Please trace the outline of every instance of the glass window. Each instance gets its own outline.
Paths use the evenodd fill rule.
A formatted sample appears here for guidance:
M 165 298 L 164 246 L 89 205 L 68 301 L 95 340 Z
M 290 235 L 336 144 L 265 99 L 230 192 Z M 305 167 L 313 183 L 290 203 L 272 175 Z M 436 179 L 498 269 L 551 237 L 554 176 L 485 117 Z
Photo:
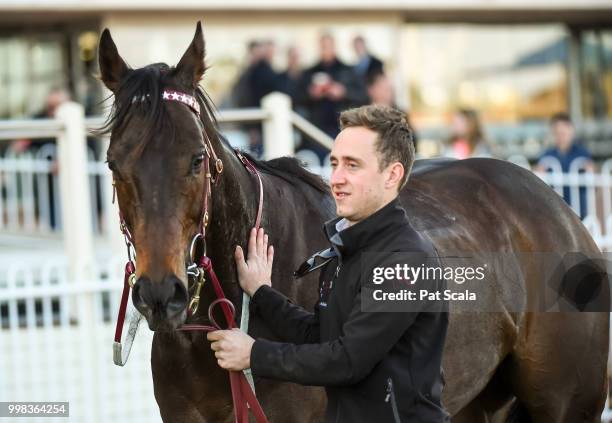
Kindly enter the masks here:
M 404 35 L 410 60 L 409 90 L 412 116 L 418 126 L 447 125 L 450 114 L 459 108 L 467 107 L 478 110 L 484 123 L 505 124 L 546 120 L 553 112 L 567 110 L 567 90 L 565 62 L 567 54 L 567 33 L 561 25 L 540 25 L 536 26 L 520 25 L 452 25 L 408 25 Z
M 580 41 L 581 56 L 580 70 L 581 68 L 580 76 L 582 88 L 582 109 L 583 117 L 587 120 L 603 120 L 612 118 L 612 31 L 589 30 L 582 33 Z
M 4 59 L 0 61 L 0 77 L 1 91 L 7 94 L 0 99 L 0 118 L 31 117 L 43 111 L 47 93 L 54 87 L 65 86 L 66 73 L 63 64 L 63 52 L 60 40 L 49 37 L 14 37 L 0 38 L 0 56 Z

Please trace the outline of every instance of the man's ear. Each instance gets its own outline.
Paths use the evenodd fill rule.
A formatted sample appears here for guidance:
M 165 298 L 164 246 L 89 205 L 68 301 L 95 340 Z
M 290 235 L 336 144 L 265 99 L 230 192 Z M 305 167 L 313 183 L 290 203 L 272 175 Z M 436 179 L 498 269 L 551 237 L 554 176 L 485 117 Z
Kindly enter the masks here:
M 120 55 L 108 29 L 104 29 L 99 42 L 99 62 L 102 81 L 108 89 L 115 93 L 119 86 L 120 82 L 129 70 L 129 68 Z
M 205 44 L 203 35 L 201 22 L 198 21 L 194 38 L 177 65 L 174 72 L 174 76 L 182 86 L 193 88 L 196 88 L 202 78 L 205 71 L 205 65 L 204 61 L 205 57 Z
M 388 175 L 385 184 L 385 188 L 390 189 L 396 186 L 399 192 L 399 186 L 404 176 L 405 172 L 404 166 L 399 162 L 392 162 L 387 168 Z

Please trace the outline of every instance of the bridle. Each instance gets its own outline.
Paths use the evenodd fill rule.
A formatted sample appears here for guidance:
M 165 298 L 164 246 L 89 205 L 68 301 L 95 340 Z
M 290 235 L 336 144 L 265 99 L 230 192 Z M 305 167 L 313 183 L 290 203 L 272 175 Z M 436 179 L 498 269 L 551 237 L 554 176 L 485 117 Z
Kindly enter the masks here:
M 214 319 L 213 312 L 215 306 L 220 305 L 227 324 L 227 330 L 235 327 L 235 306 L 225 295 L 221 285 L 214 271 L 212 263 L 206 252 L 206 230 L 209 220 L 209 199 L 212 195 L 213 185 L 217 185 L 223 172 L 223 163 L 216 154 L 209 136 L 203 127 L 204 149 L 204 169 L 205 175 L 203 203 L 198 232 L 193 238 L 189 247 L 189 262 L 187 266 L 187 276 L 195 279 L 196 283 L 193 297 L 189 301 L 187 312 L 189 316 L 195 315 L 199 306 L 201 290 L 208 276 L 212 284 L 217 299 L 211 302 L 208 308 L 208 317 L 212 325 L 186 324 L 177 329 L 180 331 L 213 331 L 222 329 L 221 325 Z M 114 363 L 123 367 L 127 361 L 133 340 L 135 336 L 141 315 L 131 319 L 124 350 L 121 340 L 130 289 L 135 285 L 135 253 L 134 241 L 120 209 L 119 211 L 120 228 L 125 240 L 128 258 L 124 273 L 124 286 L 118 313 L 113 349 Z M 250 409 L 258 423 L 267 423 L 267 419 L 263 410 L 254 393 L 254 386 L 249 368 L 243 372 L 230 371 L 229 375 L 236 423 L 249 423 L 248 410 Z M 235 148 L 235 154 L 247 170 L 258 178 L 259 186 L 259 199 L 255 227 L 259 230 L 263 207 L 263 185 L 260 174 L 252 163 Z M 161 97 L 165 101 L 178 101 L 188 106 L 200 120 L 200 106 L 193 96 L 173 90 L 164 90 Z M 249 296 L 243 292 L 242 311 L 240 329 L 248 333 L 249 309 Z M 196 259 L 195 255 L 197 243 L 201 243 L 202 255 Z M 115 199 L 115 187 L 113 181 L 113 202 Z

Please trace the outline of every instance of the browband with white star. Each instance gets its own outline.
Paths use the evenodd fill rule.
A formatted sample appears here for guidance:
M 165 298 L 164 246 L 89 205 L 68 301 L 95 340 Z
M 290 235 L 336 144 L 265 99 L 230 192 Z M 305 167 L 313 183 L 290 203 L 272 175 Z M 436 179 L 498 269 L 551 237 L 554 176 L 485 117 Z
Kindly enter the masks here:
M 199 105 L 197 101 L 193 96 L 183 93 L 177 91 L 169 90 L 164 90 L 162 96 L 163 100 L 176 101 L 181 102 L 185 104 L 191 108 L 199 117 L 200 114 L 200 109 Z

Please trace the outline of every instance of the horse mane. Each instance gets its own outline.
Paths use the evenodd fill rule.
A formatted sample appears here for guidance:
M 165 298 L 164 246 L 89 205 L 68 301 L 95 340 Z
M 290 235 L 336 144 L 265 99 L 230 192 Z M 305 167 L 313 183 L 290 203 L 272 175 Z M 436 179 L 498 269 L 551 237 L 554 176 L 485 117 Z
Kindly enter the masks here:
M 240 152 L 250 160 L 255 166 L 259 170 L 278 177 L 297 187 L 298 182 L 302 182 L 312 187 L 316 190 L 324 194 L 330 193 L 327 183 L 319 176 L 310 172 L 304 168 L 298 159 L 286 156 L 266 161 L 255 159 L 248 153 L 242 151 Z
M 161 81 L 162 77 L 171 69 L 165 63 L 156 63 L 137 69 L 129 69 L 126 76 L 122 79 L 119 87 L 114 94 L 114 99 L 110 113 L 104 125 L 95 131 L 95 135 L 107 135 L 115 131 L 121 131 L 128 122 L 132 112 L 137 112 L 144 120 L 145 127 L 143 131 L 143 138 L 146 143 L 154 132 L 161 126 L 162 118 L 165 114 L 162 105 L 162 97 L 163 87 Z
M 100 129 L 94 131 L 96 135 L 107 135 L 114 131 L 121 131 L 128 122 L 132 112 L 138 113 L 144 123 L 142 143 L 139 147 L 142 152 L 155 132 L 159 131 L 163 123 L 172 123 L 166 117 L 162 96 L 167 80 L 175 69 L 164 63 L 156 63 L 137 69 L 129 69 L 128 73 L 123 79 L 117 92 L 108 119 Z M 302 182 L 325 194 L 329 194 L 329 188 L 322 178 L 307 171 L 296 158 L 288 157 L 283 157 L 265 161 L 256 159 L 246 152 L 242 152 L 259 170 L 278 177 L 295 186 Z M 220 133 L 215 115 L 216 110 L 214 104 L 206 92 L 199 85 L 195 91 L 195 97 L 200 107 L 200 119 L 208 136 L 223 144 L 232 152 L 233 148 L 229 143 Z

